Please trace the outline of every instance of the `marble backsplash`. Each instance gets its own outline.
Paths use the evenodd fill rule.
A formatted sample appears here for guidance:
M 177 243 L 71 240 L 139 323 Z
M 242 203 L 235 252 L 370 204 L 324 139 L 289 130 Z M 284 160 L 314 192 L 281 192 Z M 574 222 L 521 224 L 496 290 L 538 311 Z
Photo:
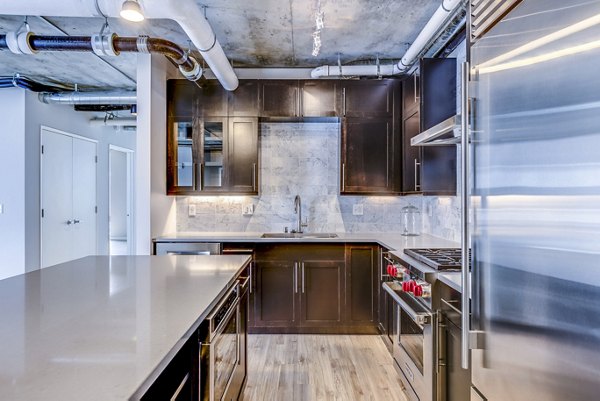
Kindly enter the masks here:
M 453 197 L 438 198 L 434 197 L 410 196 L 399 197 L 391 196 L 364 197 L 360 196 L 339 196 L 339 171 L 340 127 L 338 123 L 262 123 L 260 137 L 260 196 L 220 196 L 178 197 L 177 202 L 177 228 L 179 232 L 202 231 L 217 231 L 282 232 L 284 227 L 295 228 L 297 217 L 294 211 L 294 198 L 297 193 L 302 197 L 302 216 L 309 226 L 305 230 L 311 232 L 396 232 L 400 230 L 401 208 L 410 204 L 419 208 L 423 216 L 423 232 L 453 240 L 460 238 L 458 203 Z M 248 217 L 242 214 L 243 207 L 251 204 L 254 208 L 254 213 Z M 363 215 L 353 215 L 354 205 L 362 205 Z M 196 209 L 196 215 L 192 217 L 187 214 L 192 203 Z

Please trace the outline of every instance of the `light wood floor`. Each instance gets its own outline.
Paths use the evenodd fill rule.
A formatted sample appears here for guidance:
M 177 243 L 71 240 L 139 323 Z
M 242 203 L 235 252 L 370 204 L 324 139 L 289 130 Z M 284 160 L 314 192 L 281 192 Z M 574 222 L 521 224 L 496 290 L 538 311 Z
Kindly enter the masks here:
M 332 401 L 361 400 L 384 401 L 391 400 L 406 401 L 398 375 L 393 366 L 393 360 L 379 336 L 373 335 L 248 335 L 248 377 L 243 401 L 293 401 L 314 401 L 321 400 Z

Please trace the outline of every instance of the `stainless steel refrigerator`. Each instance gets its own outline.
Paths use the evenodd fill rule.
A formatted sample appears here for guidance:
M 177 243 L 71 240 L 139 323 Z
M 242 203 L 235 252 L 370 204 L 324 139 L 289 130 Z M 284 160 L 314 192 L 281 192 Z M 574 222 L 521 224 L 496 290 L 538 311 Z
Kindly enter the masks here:
M 555 401 L 600 400 L 600 1 L 570 0 L 477 1 L 471 3 L 472 34 L 469 97 L 475 100 L 471 104 L 471 216 L 470 233 L 472 254 L 470 343 L 472 370 L 471 400 L 508 401 Z M 486 26 L 482 3 L 491 3 L 487 7 L 507 6 L 495 15 L 509 12 L 495 24 Z

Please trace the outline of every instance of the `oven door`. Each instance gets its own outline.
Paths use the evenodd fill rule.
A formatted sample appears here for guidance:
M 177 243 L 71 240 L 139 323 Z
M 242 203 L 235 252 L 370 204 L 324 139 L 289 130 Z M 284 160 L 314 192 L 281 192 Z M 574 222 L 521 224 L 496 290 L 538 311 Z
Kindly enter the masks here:
M 240 321 L 239 298 L 228 310 L 226 315 L 221 321 L 210 342 L 202 344 L 201 357 L 201 372 L 208 376 L 208 380 L 202 391 L 202 395 L 201 399 L 205 401 L 221 401 L 225 400 L 230 401 L 225 396 L 237 369 L 240 365 L 240 337 L 239 333 L 240 327 Z
M 405 383 L 405 387 L 412 389 L 419 401 L 433 401 L 434 393 L 434 343 L 433 332 L 434 316 L 430 310 L 420 303 L 411 295 L 405 292 L 395 291 L 396 310 L 398 323 L 397 332 L 397 340 L 394 345 L 394 358 L 403 375 L 402 379 Z

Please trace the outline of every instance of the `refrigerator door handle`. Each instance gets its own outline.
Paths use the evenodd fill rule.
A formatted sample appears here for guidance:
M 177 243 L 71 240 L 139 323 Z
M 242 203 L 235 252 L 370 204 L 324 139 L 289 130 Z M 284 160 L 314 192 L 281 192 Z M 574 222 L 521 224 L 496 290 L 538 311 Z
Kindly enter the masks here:
M 470 67 L 468 62 L 464 62 L 461 67 L 461 76 L 462 80 L 461 91 L 461 160 L 462 164 L 461 173 L 461 256 L 462 260 L 461 275 L 462 292 L 461 297 L 462 304 L 461 329 L 461 367 L 464 369 L 469 369 L 469 357 L 470 351 L 469 344 L 470 322 L 470 275 L 469 250 L 470 246 L 469 239 L 469 190 L 468 182 L 470 166 L 469 153 L 469 89 L 469 77 Z

